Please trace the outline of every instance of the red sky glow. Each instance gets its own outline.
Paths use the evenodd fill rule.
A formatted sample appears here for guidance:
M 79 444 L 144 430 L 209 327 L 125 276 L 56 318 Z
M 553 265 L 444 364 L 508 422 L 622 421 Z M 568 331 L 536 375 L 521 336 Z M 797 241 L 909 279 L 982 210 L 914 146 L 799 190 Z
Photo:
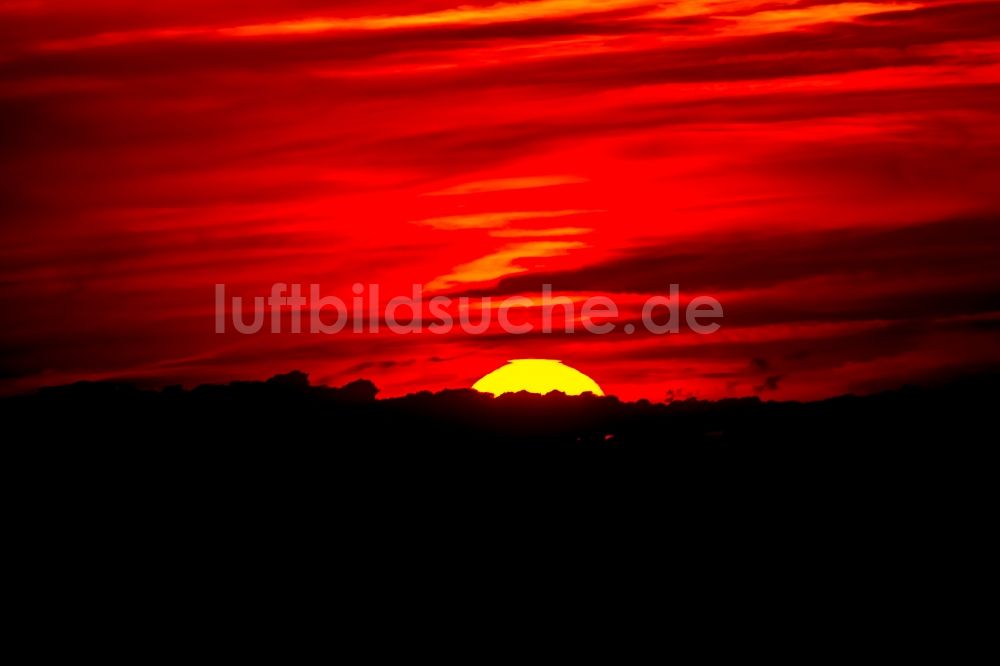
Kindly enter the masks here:
M 88 379 L 128 379 L 154 386 L 261 378 L 299 368 L 323 384 L 370 378 L 388 395 L 470 385 L 511 358 L 560 358 L 622 398 L 758 396 L 770 399 L 809 399 L 874 390 L 995 367 L 1000 359 L 1000 2 L 920 2 L 549 0 L 496 3 L 470 1 L 163 0 L 159 2 L 0 0 L 0 393 Z M 726 306 L 722 331 L 713 335 L 560 335 L 224 334 L 214 333 L 213 286 L 224 282 L 232 295 L 267 295 L 273 282 L 321 284 L 328 293 L 350 298 L 353 283 L 379 284 L 384 295 L 404 295 L 415 282 L 448 294 L 537 295 L 544 283 L 566 296 L 608 295 L 633 316 L 646 298 L 679 283 L 685 298 L 711 294 Z

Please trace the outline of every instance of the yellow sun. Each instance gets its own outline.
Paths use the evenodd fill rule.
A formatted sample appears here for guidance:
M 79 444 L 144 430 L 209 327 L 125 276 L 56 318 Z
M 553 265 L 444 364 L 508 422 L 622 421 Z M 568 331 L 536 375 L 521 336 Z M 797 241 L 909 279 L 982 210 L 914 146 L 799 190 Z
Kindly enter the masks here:
M 575 369 L 565 365 L 561 361 L 542 359 L 519 359 L 509 361 L 506 365 L 488 374 L 474 384 L 473 389 L 478 391 L 495 395 L 523 391 L 540 394 L 546 394 L 553 391 L 560 391 L 568 395 L 578 395 L 589 392 L 599 396 L 605 395 L 599 385 L 591 378 Z

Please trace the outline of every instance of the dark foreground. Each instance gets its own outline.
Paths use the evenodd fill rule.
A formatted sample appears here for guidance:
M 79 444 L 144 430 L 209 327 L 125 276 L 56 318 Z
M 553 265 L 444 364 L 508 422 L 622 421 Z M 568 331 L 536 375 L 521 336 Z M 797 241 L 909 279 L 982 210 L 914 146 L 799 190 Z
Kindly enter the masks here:
M 908 449 L 919 444 L 905 436 L 934 434 L 948 439 L 933 443 L 938 446 L 969 443 L 955 439 L 977 435 L 984 442 L 995 440 L 995 408 L 1000 376 L 979 376 L 930 387 L 909 387 L 864 397 L 847 396 L 811 403 L 762 401 L 753 397 L 709 402 L 692 399 L 664 404 L 622 402 L 615 397 L 509 394 L 495 398 L 470 390 L 449 390 L 434 394 L 425 392 L 394 399 L 377 399 L 378 387 L 364 379 L 339 388 L 311 385 L 306 374 L 294 372 L 264 381 L 200 386 L 194 389 L 143 390 L 127 383 L 89 382 L 43 389 L 33 394 L 0 400 L 3 417 L 30 424 L 27 436 L 53 444 L 89 441 L 91 445 L 112 444 L 142 448 L 165 443 L 181 448 L 221 449 L 266 446 L 273 449 L 315 447 L 336 451 L 386 450 L 404 454 L 456 448 L 471 455 L 487 451 L 520 453 L 527 444 L 533 454 L 555 449 L 577 452 L 625 450 L 647 456 L 672 455 L 683 451 L 734 450 L 747 446 L 791 445 L 807 451 L 812 444 L 835 444 L 847 450 L 859 445 Z
M 888 599 L 920 616 L 938 588 L 928 581 L 938 572 L 948 572 L 940 589 L 978 589 L 982 582 L 974 566 L 992 532 L 997 383 L 993 377 L 809 404 L 765 403 L 754 399 L 660 405 L 622 403 L 612 398 L 512 395 L 495 399 L 465 390 L 377 401 L 374 386 L 361 381 L 340 389 L 310 387 L 303 375 L 291 374 L 263 382 L 152 392 L 116 384 L 81 384 L 0 402 L 5 430 L 4 451 L 21 458 L 5 465 L 13 541 L 25 567 L 43 571 L 30 579 L 37 598 L 41 583 L 80 601 L 74 617 L 94 614 L 94 599 L 121 598 L 123 614 L 173 598 L 177 611 L 214 629 L 221 616 L 216 603 L 201 603 L 207 593 L 253 612 L 284 613 L 299 602 L 266 603 L 270 589 L 299 593 L 371 618 L 405 601 L 405 617 L 434 617 L 427 600 L 442 600 L 443 580 L 464 593 L 454 600 L 461 614 L 509 594 L 511 607 L 531 609 L 543 588 L 570 601 L 588 598 L 593 617 L 617 614 L 625 602 L 602 605 L 600 595 L 612 589 L 674 608 L 715 633 L 714 617 L 736 600 L 740 615 L 758 616 L 768 603 L 810 626 L 828 626 L 808 610 L 813 603 L 883 632 Z M 132 622 L 148 625 L 146 613 L 135 612 Z
M 613 398 L 516 395 L 493 398 L 466 390 L 378 401 L 375 387 L 364 380 L 339 389 L 310 386 L 304 375 L 293 373 L 262 382 L 151 391 L 120 384 L 78 384 L 1 401 L 9 477 L 26 489 L 15 494 L 27 523 L 44 533 L 67 534 L 73 548 L 89 540 L 143 536 L 160 544 L 165 533 L 217 542 L 235 528 L 254 535 L 260 527 L 328 540 L 344 534 L 405 535 L 409 547 L 429 538 L 429 524 L 449 515 L 448 536 L 460 539 L 471 529 L 493 530 L 497 516 L 546 539 L 567 524 L 631 526 L 658 543 L 682 532 L 700 539 L 748 540 L 765 538 L 831 544 L 831 534 L 848 532 L 870 542 L 892 540 L 897 530 L 964 530 L 991 501 L 998 384 L 995 377 L 978 377 L 931 388 L 910 388 L 864 397 L 843 397 L 815 403 L 768 403 L 750 399 L 669 404 L 623 403 Z
M 184 473 L 226 465 L 285 469 L 295 473 L 336 475 L 358 465 L 382 464 L 416 472 L 422 467 L 439 473 L 444 469 L 475 477 L 508 467 L 524 471 L 596 462 L 605 469 L 669 475 L 707 463 L 726 470 L 785 470 L 801 475 L 862 474 L 952 462 L 998 443 L 995 413 L 998 381 L 994 376 L 977 377 L 932 388 L 910 388 L 864 397 L 842 397 L 815 403 L 771 403 L 752 398 L 705 402 L 691 400 L 669 404 L 624 403 L 612 397 L 516 394 L 494 398 L 468 390 L 424 393 L 396 399 L 376 400 L 377 388 L 363 380 L 338 388 L 310 386 L 306 374 L 291 373 L 267 381 L 147 391 L 125 384 L 85 383 L 42 390 L 36 394 L 3 400 L 0 405 L 15 446 L 81 457 L 81 462 L 96 462 L 106 455 L 110 466 L 140 465 L 150 471 L 177 469 Z

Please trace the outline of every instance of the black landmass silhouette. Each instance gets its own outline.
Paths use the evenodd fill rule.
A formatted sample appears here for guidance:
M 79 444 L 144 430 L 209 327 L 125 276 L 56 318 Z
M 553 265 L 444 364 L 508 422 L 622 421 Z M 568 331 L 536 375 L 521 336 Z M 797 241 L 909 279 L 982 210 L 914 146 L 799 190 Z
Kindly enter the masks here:
M 399 398 L 377 399 L 378 389 L 371 381 L 358 380 L 339 388 L 311 385 L 306 374 L 295 371 L 263 381 L 145 390 L 127 383 L 87 382 L 43 389 L 33 394 L 6 398 L 0 404 L 6 422 L 20 422 L 32 438 L 48 443 L 69 443 L 90 448 L 113 445 L 138 451 L 166 446 L 210 455 L 213 451 L 317 449 L 336 455 L 392 454 L 413 457 L 443 455 L 473 458 L 488 456 L 622 456 L 652 460 L 720 455 L 814 459 L 822 455 L 877 457 L 997 441 L 994 416 L 998 384 L 996 375 L 970 377 L 931 387 L 911 387 L 865 396 L 845 396 L 817 402 L 766 402 L 756 397 L 711 402 L 692 399 L 661 404 L 645 401 L 623 402 L 615 397 L 519 394 L 494 397 L 468 389 L 418 393 Z
M 790 538 L 811 527 L 836 522 L 880 540 L 905 519 L 917 527 L 929 519 L 948 526 L 986 505 L 991 452 L 996 445 L 997 376 L 982 375 L 935 385 L 805 403 L 763 401 L 757 398 L 626 403 L 612 397 L 516 394 L 494 397 L 465 389 L 378 400 L 376 385 L 363 379 L 339 388 L 312 386 L 304 373 L 293 372 L 264 381 L 146 390 L 122 382 L 78 383 L 0 400 L 8 457 L 23 455 L 31 462 L 8 464 L 8 473 L 33 490 L 24 495 L 25 505 L 44 509 L 38 529 L 71 529 L 81 542 L 94 538 L 93 525 L 104 523 L 103 538 L 117 539 L 165 524 L 212 541 L 237 519 L 252 534 L 261 520 L 274 529 L 326 534 L 335 516 L 340 528 L 353 521 L 355 532 L 405 530 L 414 543 L 426 538 L 419 527 L 434 516 L 459 514 L 458 523 L 471 526 L 518 508 L 518 522 L 543 535 L 572 515 L 615 525 L 630 518 L 653 535 L 686 522 L 702 533 L 738 528 L 748 539 L 760 534 L 760 520 L 782 515 L 781 534 Z

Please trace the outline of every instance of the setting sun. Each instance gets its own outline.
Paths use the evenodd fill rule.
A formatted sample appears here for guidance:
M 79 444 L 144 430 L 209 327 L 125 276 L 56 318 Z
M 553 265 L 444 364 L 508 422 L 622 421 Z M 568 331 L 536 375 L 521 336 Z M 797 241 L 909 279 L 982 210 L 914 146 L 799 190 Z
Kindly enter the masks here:
M 474 384 L 473 388 L 478 391 L 495 395 L 523 391 L 539 394 L 546 394 L 553 391 L 559 391 L 568 395 L 578 395 L 589 392 L 599 396 L 605 395 L 600 386 L 591 378 L 575 369 L 565 365 L 561 361 L 542 359 L 517 359 L 488 374 Z

